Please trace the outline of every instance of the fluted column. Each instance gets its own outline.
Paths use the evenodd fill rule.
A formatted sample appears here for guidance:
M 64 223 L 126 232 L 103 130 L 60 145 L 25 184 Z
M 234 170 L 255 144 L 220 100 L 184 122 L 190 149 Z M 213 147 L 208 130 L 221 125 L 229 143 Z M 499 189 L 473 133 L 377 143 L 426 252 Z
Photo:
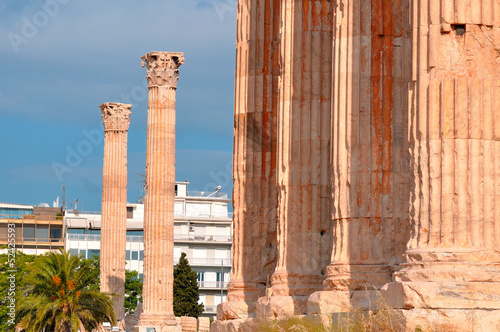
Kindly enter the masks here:
M 281 30 L 281 78 L 279 88 L 278 139 L 278 193 L 279 197 L 278 216 L 278 257 L 276 269 L 271 279 L 273 296 L 306 296 L 321 288 L 324 277 L 322 273 L 329 261 L 330 241 L 330 194 L 331 190 L 330 179 L 331 168 L 330 153 L 332 72 L 332 11 L 334 6 L 331 1 L 287 1 L 282 2 Z
M 175 317 L 173 313 L 173 246 L 175 179 L 175 96 L 180 67 L 184 62 L 183 53 L 163 52 L 151 52 L 142 57 L 143 66 L 147 68 L 147 75 L 149 92 L 148 99 L 148 119 L 146 165 L 146 186 L 144 228 L 144 266 L 143 299 L 143 312 L 140 316 L 139 327 L 141 332 L 147 327 L 156 327 L 157 331 L 177 328 Z
M 495 300 L 500 289 L 498 269 L 500 242 L 500 83 L 500 70 L 498 59 L 500 19 L 500 6 L 497 1 L 486 0 L 468 1 L 448 1 L 420 0 L 412 13 L 414 49 L 412 54 L 413 70 L 413 81 L 410 87 L 410 123 L 411 185 L 410 218 L 412 225 L 412 235 L 407 247 L 404 269 L 393 275 L 404 293 L 401 305 L 422 308 L 477 308 L 500 309 L 500 304 Z
M 132 105 L 115 103 L 105 103 L 100 106 L 104 127 L 105 136 L 104 143 L 103 178 L 101 226 L 100 282 L 100 291 L 119 295 L 111 298 L 118 321 L 124 319 L 125 273 L 126 230 L 127 176 L 127 132 L 129 128 L 131 109 Z
M 408 205 L 407 126 L 407 87 L 410 80 L 410 57 L 411 48 L 409 24 L 403 20 L 409 13 L 409 2 L 400 0 L 386 1 L 350 1 L 344 0 L 337 10 L 335 17 L 336 26 L 334 42 L 334 95 L 336 99 L 333 108 L 334 125 L 332 150 L 334 191 L 334 245 L 331 263 L 327 270 L 326 290 L 379 288 L 391 279 L 390 263 L 400 262 L 408 234 Z
M 256 300 L 265 294 L 266 284 L 276 265 L 277 192 L 276 187 L 277 131 L 277 122 L 279 69 L 277 65 L 279 56 L 279 26 L 280 0 L 238 1 L 237 35 L 237 58 L 236 65 L 233 174 L 234 184 L 233 200 L 234 214 L 233 221 L 234 233 L 232 275 L 228 287 L 228 302 L 221 304 L 218 311 L 218 319 L 243 318 L 254 315 Z

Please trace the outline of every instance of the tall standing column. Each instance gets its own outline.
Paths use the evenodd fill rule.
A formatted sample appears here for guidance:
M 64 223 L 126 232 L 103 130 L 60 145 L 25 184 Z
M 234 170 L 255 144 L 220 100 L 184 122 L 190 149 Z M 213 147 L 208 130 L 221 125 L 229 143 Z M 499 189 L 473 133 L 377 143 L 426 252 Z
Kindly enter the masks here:
M 271 278 L 272 287 L 271 292 L 277 307 L 287 306 L 289 314 L 305 312 L 305 298 L 315 291 L 321 289 L 324 278 L 324 269 L 328 263 L 331 244 L 330 228 L 331 222 L 331 183 L 329 175 L 331 171 L 330 152 L 331 137 L 332 75 L 332 36 L 333 26 L 332 15 L 334 4 L 330 1 L 294 1 L 288 0 L 282 2 L 281 29 L 281 78 L 279 88 L 278 137 L 278 173 L 277 178 L 279 203 L 278 208 L 278 229 L 277 233 L 278 255 L 276 268 Z M 263 306 L 264 315 L 273 317 L 273 298 L 270 302 L 271 313 Z
M 311 297 L 309 303 L 309 313 L 325 313 L 345 310 L 351 306 L 359 306 L 358 300 L 365 299 L 368 290 L 375 291 L 391 280 L 391 265 L 400 263 L 405 249 L 404 244 L 408 236 L 408 192 L 407 139 L 407 87 L 411 76 L 409 56 L 411 49 L 409 24 L 405 20 L 409 11 L 409 1 L 401 0 L 342 0 L 335 13 L 333 88 L 334 92 L 332 140 L 332 151 L 333 212 L 334 244 L 330 264 L 327 269 L 323 292 Z
M 278 96 L 276 92 L 279 80 L 279 70 L 276 65 L 279 57 L 279 23 L 280 1 L 239 1 L 237 31 L 237 53 L 235 99 L 234 159 L 233 166 L 234 190 L 233 196 L 234 218 L 233 223 L 234 229 L 233 260 L 231 280 L 228 286 L 228 302 L 221 304 L 218 311 L 218 319 L 245 318 L 254 314 L 255 303 L 259 297 L 263 296 L 268 278 L 273 273 L 276 263 L 277 188 L 276 184 L 277 134 L 277 122 Z
M 146 327 L 155 327 L 157 331 L 174 330 L 178 329 L 173 311 L 173 246 L 175 179 L 175 96 L 180 67 L 184 62 L 183 53 L 163 52 L 151 52 L 142 57 L 143 66 L 147 68 L 147 77 L 149 85 L 146 166 L 146 185 L 144 231 L 144 272 L 143 295 L 143 312 L 140 316 L 139 327 L 139 332 L 146 331 Z
M 104 143 L 103 178 L 102 201 L 101 234 L 100 288 L 102 292 L 114 293 L 119 296 L 111 298 L 118 321 L 124 319 L 125 273 L 126 227 L 127 179 L 127 132 L 129 128 L 131 109 L 132 105 L 115 103 L 105 103 L 100 106 L 104 127 L 105 136 Z
M 423 308 L 459 310 L 468 309 L 470 315 L 480 314 L 479 309 L 500 309 L 500 304 L 497 299 L 500 288 L 498 272 L 500 237 L 500 69 L 498 60 L 500 21 L 500 6 L 497 1 L 479 0 L 473 2 L 421 0 L 413 9 L 412 17 L 414 46 L 412 55 L 413 81 L 410 87 L 410 128 L 411 182 L 410 219 L 412 226 L 411 238 L 408 242 L 403 269 L 393 275 L 396 283 L 388 285 L 392 299 L 400 299 L 393 306 L 401 308 Z M 460 321 L 466 315 L 462 311 Z

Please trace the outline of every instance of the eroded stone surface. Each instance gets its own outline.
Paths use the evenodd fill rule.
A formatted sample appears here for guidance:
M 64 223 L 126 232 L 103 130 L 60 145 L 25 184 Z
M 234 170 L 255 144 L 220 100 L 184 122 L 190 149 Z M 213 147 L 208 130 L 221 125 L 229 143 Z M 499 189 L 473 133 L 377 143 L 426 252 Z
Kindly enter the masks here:
M 173 313 L 173 245 L 175 178 L 175 93 L 177 86 L 179 68 L 184 62 L 183 53 L 151 52 L 142 57 L 144 67 L 148 68 L 148 121 L 146 163 L 146 185 L 144 227 L 144 260 L 143 309 L 138 326 L 139 332 L 143 332 L 148 327 L 155 327 L 157 331 L 170 330 L 180 330 Z
M 116 103 L 105 103 L 100 106 L 104 127 L 105 136 L 104 141 L 103 178 L 102 201 L 101 234 L 100 245 L 101 251 L 100 274 L 100 291 L 108 293 L 113 293 L 117 295 L 111 298 L 118 321 L 124 320 L 125 311 L 124 307 L 125 285 L 125 266 L 126 232 L 127 178 L 127 132 L 129 128 L 132 105 Z
M 500 6 L 492 0 L 476 0 L 472 2 L 424 0 L 413 6 L 408 0 L 372 1 L 250 1 L 239 1 L 235 123 L 235 220 L 234 265 L 228 300 L 236 303 L 257 301 L 257 316 L 275 317 L 297 310 L 285 296 L 309 296 L 308 313 L 322 314 L 353 307 L 372 308 L 372 300 L 379 300 L 381 293 L 396 308 L 411 308 L 417 313 L 426 308 L 436 308 L 438 316 L 446 315 L 444 308 L 454 315 L 461 310 L 468 315 L 471 307 L 496 310 L 495 295 L 499 276 L 500 212 Z M 218 317 L 248 317 L 227 307 L 222 306 Z M 408 315 L 408 327 L 416 316 Z

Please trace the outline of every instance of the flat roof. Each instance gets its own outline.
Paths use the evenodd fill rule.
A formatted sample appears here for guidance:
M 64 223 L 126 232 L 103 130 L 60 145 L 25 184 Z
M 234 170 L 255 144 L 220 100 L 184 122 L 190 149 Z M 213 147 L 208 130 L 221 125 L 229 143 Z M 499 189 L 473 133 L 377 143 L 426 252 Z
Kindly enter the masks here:
M 0 203 L 0 208 L 20 209 L 32 210 L 35 207 L 32 205 L 14 204 L 4 203 Z

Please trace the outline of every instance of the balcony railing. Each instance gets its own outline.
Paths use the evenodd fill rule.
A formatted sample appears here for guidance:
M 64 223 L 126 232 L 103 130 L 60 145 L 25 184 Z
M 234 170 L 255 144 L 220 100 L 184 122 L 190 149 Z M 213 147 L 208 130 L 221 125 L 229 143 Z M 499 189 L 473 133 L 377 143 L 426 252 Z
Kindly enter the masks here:
M 216 198 L 227 199 L 228 195 L 225 193 L 219 192 L 215 192 L 193 191 L 187 191 L 187 196 L 192 197 L 205 197 Z
M 227 287 L 228 282 L 226 281 L 198 281 L 198 284 L 199 288 L 214 288 L 219 289 L 221 288 L 226 289 Z
M 184 234 L 174 234 L 174 240 L 181 241 L 201 241 L 206 242 L 204 241 L 211 242 L 232 242 L 232 238 L 231 236 L 209 235 L 204 235 Z
M 100 241 L 100 235 L 96 234 L 67 234 L 67 238 L 68 240 L 79 241 Z
M 208 242 L 221 242 L 232 243 L 232 236 L 223 236 L 201 235 L 190 235 L 174 234 L 174 241 L 190 241 L 197 242 L 195 241 Z M 68 234 L 67 237 L 68 240 L 79 241 L 100 241 L 100 235 L 96 234 Z M 127 236 L 126 239 L 127 242 L 143 242 L 143 236 Z
M 217 258 L 199 258 L 187 257 L 188 261 L 191 266 L 222 266 L 228 267 L 232 265 L 231 259 L 227 258 L 223 259 Z M 174 261 L 176 264 L 179 260 L 179 257 L 174 257 Z

